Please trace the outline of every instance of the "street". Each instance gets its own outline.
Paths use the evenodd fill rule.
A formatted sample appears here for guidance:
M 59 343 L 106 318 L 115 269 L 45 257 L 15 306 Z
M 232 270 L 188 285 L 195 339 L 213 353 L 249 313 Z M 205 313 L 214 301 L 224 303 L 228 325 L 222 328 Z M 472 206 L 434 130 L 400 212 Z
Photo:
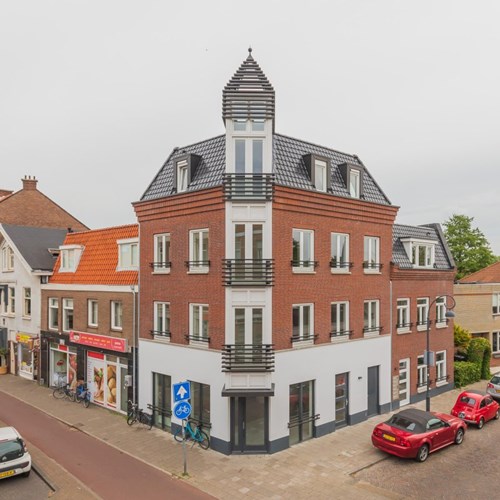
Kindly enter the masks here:
M 180 480 L 173 478 L 160 470 L 145 463 L 59 421 L 36 409 L 4 393 L 0 393 L 0 419 L 8 425 L 15 426 L 25 439 L 32 443 L 77 478 L 88 488 L 102 498 L 109 499 L 140 498 L 146 496 L 148 500 L 183 499 L 206 499 L 211 497 Z M 16 485 L 22 481 L 15 481 Z
M 41 478 L 33 471 L 32 471 L 29 477 L 25 478 L 19 475 L 6 479 L 0 480 L 0 497 L 4 500 L 17 500 L 21 498 L 24 500 L 39 500 L 43 498 L 47 498 L 50 494 L 51 490 Z
M 426 498 L 439 499 L 462 498 L 498 498 L 500 487 L 500 476 L 498 472 L 498 448 L 496 444 L 500 439 L 500 421 L 492 420 L 481 430 L 469 425 L 464 442 L 460 445 L 451 445 L 430 455 L 426 462 L 422 463 L 397 458 L 380 452 L 381 461 L 353 475 L 355 479 L 369 483 L 374 486 L 385 489 L 409 498 Z

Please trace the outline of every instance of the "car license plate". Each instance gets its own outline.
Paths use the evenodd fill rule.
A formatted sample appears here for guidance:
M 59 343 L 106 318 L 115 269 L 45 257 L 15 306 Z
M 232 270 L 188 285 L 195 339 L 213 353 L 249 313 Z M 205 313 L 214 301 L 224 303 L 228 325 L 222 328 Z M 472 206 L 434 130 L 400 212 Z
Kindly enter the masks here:
M 0 478 L 2 478 L 14 475 L 15 471 L 14 470 L 10 470 L 5 472 L 0 473 Z
M 383 434 L 383 438 L 389 441 L 394 442 L 396 441 L 396 438 L 393 436 L 387 434 Z
M 500 389 L 496 389 L 496 393 L 500 393 Z

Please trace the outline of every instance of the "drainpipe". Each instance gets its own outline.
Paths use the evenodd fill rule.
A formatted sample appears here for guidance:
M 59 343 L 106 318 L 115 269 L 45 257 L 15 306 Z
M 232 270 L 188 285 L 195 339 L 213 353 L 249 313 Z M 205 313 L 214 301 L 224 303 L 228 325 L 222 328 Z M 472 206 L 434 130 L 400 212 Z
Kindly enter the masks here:
M 137 404 L 136 372 L 137 373 L 137 343 L 136 311 L 137 304 L 136 297 L 136 292 L 135 287 L 133 284 L 130 288 L 133 295 L 133 311 L 132 326 L 133 348 L 133 374 L 132 378 L 133 384 L 133 402 Z
M 391 279 L 389 282 L 390 307 L 389 315 L 390 321 L 390 368 L 390 392 L 391 390 L 390 399 L 390 406 L 392 412 L 393 410 L 393 393 L 392 395 L 393 387 L 393 374 L 392 370 L 393 348 L 393 284 Z

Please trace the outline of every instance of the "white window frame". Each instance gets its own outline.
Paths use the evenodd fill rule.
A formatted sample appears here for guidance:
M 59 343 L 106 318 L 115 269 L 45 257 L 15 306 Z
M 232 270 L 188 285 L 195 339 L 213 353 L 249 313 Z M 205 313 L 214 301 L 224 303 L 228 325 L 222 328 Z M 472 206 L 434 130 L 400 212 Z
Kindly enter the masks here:
M 429 297 L 418 297 L 417 300 L 417 331 L 426 331 L 427 327 L 427 321 L 429 310 Z
M 495 315 L 500 315 L 500 293 L 493 293 L 492 298 L 492 314 Z
M 308 303 L 306 304 L 292 304 L 292 338 L 294 339 L 293 346 L 299 345 L 310 344 L 314 344 L 314 303 Z M 299 313 L 299 329 L 298 336 L 293 336 L 293 309 L 298 309 Z M 304 328 L 304 311 L 307 307 L 309 310 L 309 338 L 305 337 Z
M 72 321 L 74 325 L 74 300 L 71 298 L 62 298 L 62 332 L 68 332 L 73 329 L 73 325 L 69 326 L 69 322 L 70 312 L 71 310 Z
M 349 234 L 343 233 L 339 233 L 331 232 L 331 273 L 350 273 L 349 250 Z M 342 256 L 342 246 L 344 246 L 344 256 Z
M 330 313 L 331 335 L 331 340 L 332 342 L 336 341 L 347 340 L 350 338 L 350 334 L 349 307 L 349 301 L 338 301 L 331 303 Z M 340 323 L 341 311 L 342 307 L 344 309 L 345 323 L 345 328 L 343 329 L 340 328 Z M 334 309 L 336 316 L 336 321 L 334 321 Z
M 15 287 L 11 286 L 7 286 L 7 293 L 6 302 L 5 306 L 4 313 L 5 314 L 9 316 L 13 316 L 15 315 L 16 305 L 16 298 Z
M 209 229 L 207 228 L 190 230 L 189 235 L 189 273 L 205 274 L 209 272 Z M 203 257 L 203 252 L 204 242 L 206 239 L 207 252 L 206 259 L 195 259 L 196 252 L 195 251 L 195 236 L 198 235 L 198 250 L 197 248 L 198 255 Z
M 369 274 L 380 274 L 381 265 L 380 260 L 380 238 L 375 236 L 364 236 L 363 261 L 364 273 Z
M 426 391 L 427 381 L 427 366 L 425 363 L 425 359 L 423 355 L 419 355 L 417 358 L 417 393 L 421 393 Z
M 324 160 L 319 159 L 315 158 L 314 161 L 314 174 L 315 186 L 316 190 L 323 192 L 327 192 L 327 169 L 328 163 Z
M 171 336 L 170 325 L 170 303 L 164 302 L 154 301 L 154 312 L 153 325 L 155 338 L 159 337 L 159 338 L 169 341 Z
M 95 299 L 89 299 L 87 300 L 87 304 L 88 314 L 87 323 L 89 327 L 94 327 L 94 328 L 98 326 L 98 301 Z
M 293 263 L 293 272 L 298 273 L 315 273 L 314 248 L 314 230 L 293 228 L 292 231 L 292 255 L 293 253 L 293 246 L 296 234 L 298 237 L 299 247 L 299 257 L 298 262 L 294 260 Z M 309 249 L 310 259 L 304 259 L 306 253 L 305 250 L 306 245 L 304 242 L 304 236 L 308 233 L 310 242 Z
M 446 297 L 437 297 L 435 304 L 435 312 L 436 316 L 435 323 L 436 328 L 444 328 L 447 326 L 446 313 Z
M 177 175 L 177 192 L 179 193 L 187 191 L 189 183 L 188 174 L 188 164 L 187 160 L 181 160 L 176 163 Z
M 32 314 L 32 301 L 31 288 L 29 287 L 23 287 L 23 318 L 26 319 L 30 319 Z
M 59 298 L 49 297 L 48 300 L 48 329 L 54 331 L 59 331 Z M 54 320 L 55 319 L 56 324 L 54 327 Z
M 64 246 L 60 246 L 60 265 L 59 272 L 75 272 L 77 268 L 83 251 L 83 247 L 79 245 L 66 245 Z
M 418 268 L 433 268 L 435 260 L 435 244 L 428 243 L 418 242 L 413 241 L 411 245 L 411 260 L 413 267 Z M 424 262 L 423 265 L 420 261 L 420 251 L 422 248 L 424 251 Z
M 14 254 L 13 250 L 9 245 L 5 244 L 2 249 L 2 271 L 5 272 L 10 272 L 14 271 Z
M 349 193 L 352 198 L 360 199 L 361 195 L 361 171 L 357 169 L 349 169 Z
M 111 330 L 122 331 L 123 327 L 123 305 L 122 301 L 118 300 L 111 300 Z
M 138 270 L 139 264 L 139 244 L 137 238 L 131 238 L 129 239 L 117 240 L 118 248 L 118 262 L 117 271 L 123 271 Z
M 248 125 L 249 121 L 246 122 L 245 130 L 236 130 L 233 138 L 234 164 L 234 173 L 242 175 L 247 174 L 261 174 L 265 172 L 265 158 L 266 154 L 265 150 L 266 146 L 266 138 L 263 130 L 255 134 L 251 133 L 255 131 L 249 129 Z M 261 143 L 261 156 L 260 160 L 262 168 L 254 170 L 254 145 L 255 141 Z M 238 159 L 237 155 L 238 149 L 237 143 L 243 144 L 243 169 L 238 170 L 237 167 Z
M 364 307 L 363 311 L 364 315 L 364 324 L 363 331 L 364 337 L 378 336 L 380 333 L 380 301 L 377 299 L 373 299 L 369 300 L 364 300 Z M 374 316 L 374 319 L 371 317 Z
M 397 334 L 409 333 L 411 331 L 410 308 L 410 298 L 397 298 Z
M 436 354 L 436 386 L 438 387 L 447 384 L 446 374 L 446 351 L 437 351 Z M 437 359 L 441 356 L 442 354 L 442 359 Z
M 210 336 L 209 323 L 209 305 L 205 304 L 191 303 L 189 309 L 189 330 L 190 344 L 200 346 L 208 347 L 208 341 Z M 195 311 L 197 311 L 198 320 L 195 320 Z M 206 315 L 206 321 L 203 319 Z M 205 324 L 207 328 L 204 328 Z
M 154 234 L 154 252 L 153 273 L 158 274 L 166 274 L 170 273 L 170 233 L 163 233 L 159 234 Z

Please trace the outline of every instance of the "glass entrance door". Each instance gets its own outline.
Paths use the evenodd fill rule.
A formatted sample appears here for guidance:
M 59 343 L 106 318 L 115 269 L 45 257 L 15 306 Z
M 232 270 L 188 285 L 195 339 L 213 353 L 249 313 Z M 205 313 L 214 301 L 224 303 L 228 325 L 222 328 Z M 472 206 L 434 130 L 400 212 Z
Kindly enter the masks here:
M 406 405 L 410 403 L 410 376 L 409 372 L 410 364 L 410 359 L 408 358 L 399 361 L 399 398 L 400 406 Z
M 237 397 L 231 398 L 231 443 L 233 452 L 267 451 L 268 447 L 268 398 L 263 397 Z
M 335 424 L 337 428 L 347 425 L 348 407 L 348 373 L 336 374 L 335 385 Z

